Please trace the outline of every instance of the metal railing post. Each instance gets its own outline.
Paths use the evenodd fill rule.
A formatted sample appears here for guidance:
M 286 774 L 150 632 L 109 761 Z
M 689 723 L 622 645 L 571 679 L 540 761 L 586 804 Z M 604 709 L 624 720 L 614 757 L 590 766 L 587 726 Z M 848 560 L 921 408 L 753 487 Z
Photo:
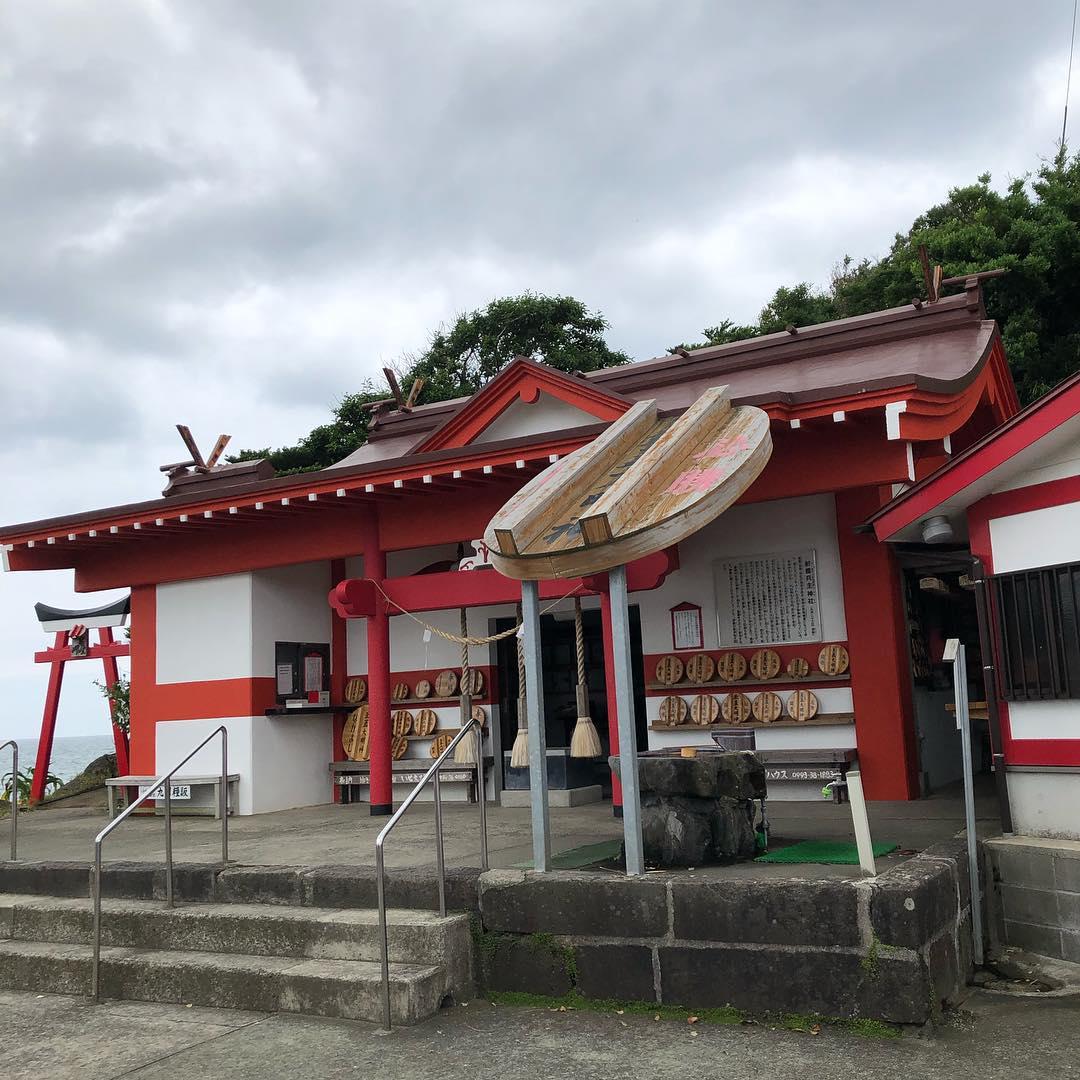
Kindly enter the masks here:
M 92 980 L 91 997 L 96 1004 L 100 999 L 100 973 L 101 925 L 101 883 L 102 841 L 99 837 L 95 842 L 94 863 L 92 886 L 93 912 L 93 939 Z
M 440 776 L 439 771 L 435 772 L 433 785 L 436 840 L 436 853 L 438 888 L 439 912 L 441 917 L 446 917 L 445 876 L 445 859 L 443 839 L 443 831 Z
M 10 740 L 0 745 L 0 751 L 10 746 L 12 750 L 12 783 L 10 803 L 11 807 L 10 842 L 10 861 L 17 861 L 17 845 L 18 795 L 18 779 L 19 775 L 18 762 L 18 747 L 15 740 Z
M 165 841 L 166 869 L 165 878 L 167 907 L 174 908 L 173 877 L 172 833 L 171 804 L 171 780 L 165 783 L 163 791 L 164 797 Z
M 383 1021 L 383 1031 L 391 1030 L 391 1012 L 387 918 L 385 892 L 384 842 L 392 830 L 428 783 L 433 781 L 436 834 L 436 849 L 440 915 L 446 917 L 445 883 L 445 860 L 443 839 L 440 770 L 445 761 L 452 755 L 458 743 L 475 729 L 477 741 L 477 766 L 480 789 L 480 802 L 482 861 L 485 870 L 488 865 L 488 846 L 486 830 L 486 815 L 483 796 L 482 739 L 480 724 L 471 717 L 461 728 L 401 804 L 378 834 L 375 845 L 377 898 L 381 953 Z
M 219 811 L 222 823 L 222 864 L 228 864 L 228 813 L 229 809 L 228 776 L 228 737 L 227 730 L 222 726 L 222 776 L 219 794 Z

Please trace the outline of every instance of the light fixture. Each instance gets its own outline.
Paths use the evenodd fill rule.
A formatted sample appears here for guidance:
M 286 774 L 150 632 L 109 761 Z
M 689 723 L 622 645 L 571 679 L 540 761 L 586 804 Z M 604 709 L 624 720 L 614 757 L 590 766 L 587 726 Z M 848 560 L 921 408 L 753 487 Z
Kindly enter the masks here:
M 936 515 L 924 520 L 921 525 L 923 542 L 929 544 L 950 542 L 954 537 L 953 527 L 946 515 Z

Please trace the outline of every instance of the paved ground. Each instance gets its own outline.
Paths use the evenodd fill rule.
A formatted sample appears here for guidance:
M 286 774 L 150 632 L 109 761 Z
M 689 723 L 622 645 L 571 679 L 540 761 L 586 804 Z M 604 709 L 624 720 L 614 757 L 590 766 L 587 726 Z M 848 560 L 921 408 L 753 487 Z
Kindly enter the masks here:
M 95 1007 L 80 998 L 0 992 L 0 1044 L 4 1049 L 4 1075 L 11 1080 L 105 1080 L 109 1078 L 237 1078 L 312 1077 L 320 1080 L 359 1077 L 381 1080 L 465 1077 L 471 1078 L 543 1077 L 547 1080 L 706 1080 L 792 1077 L 877 1078 L 978 1078 L 985 1080 L 1080 1076 L 1080 999 L 1022 1000 L 977 993 L 937 1031 L 894 1039 L 869 1038 L 828 1027 L 817 1035 L 758 1026 L 708 1026 L 642 1017 L 498 1007 L 480 1001 L 450 1009 L 425 1024 L 380 1035 L 363 1023 L 111 1001 Z
M 372 818 L 365 804 L 320 806 L 230 819 L 230 856 L 239 863 L 278 865 L 369 865 L 374 863 L 374 839 L 386 818 Z M 19 816 L 19 856 L 26 860 L 90 860 L 94 834 L 106 823 L 103 811 L 93 808 L 50 808 Z M 873 838 L 897 842 L 903 849 L 918 849 L 955 835 L 964 824 L 960 796 L 949 795 L 911 802 L 881 802 L 869 804 Z M 853 838 L 849 808 L 824 801 L 820 803 L 770 803 L 769 810 L 775 835 L 790 838 Z M 622 836 L 621 823 L 613 817 L 610 803 L 597 803 L 575 808 L 551 808 L 552 850 L 556 852 Z M 487 817 L 492 866 L 506 868 L 531 858 L 531 837 L 528 808 L 490 807 Z M 396 829 L 386 848 L 388 866 L 433 865 L 433 819 L 430 803 L 415 806 Z M 163 825 L 160 818 L 136 817 L 126 822 L 106 842 L 105 859 L 156 860 L 163 857 Z M 478 822 L 476 805 L 447 804 L 444 811 L 447 865 L 478 865 Z M 220 853 L 220 825 L 209 818 L 177 818 L 174 824 L 174 857 L 179 861 L 215 861 Z M 795 867 L 744 864 L 721 869 L 722 874 L 789 877 L 803 872 Z M 979 831 L 997 832 L 994 802 L 984 798 L 979 801 Z M 816 867 L 808 872 L 816 876 L 855 876 L 858 868 Z M 0 822 L 0 843 L 4 837 L 4 823 Z

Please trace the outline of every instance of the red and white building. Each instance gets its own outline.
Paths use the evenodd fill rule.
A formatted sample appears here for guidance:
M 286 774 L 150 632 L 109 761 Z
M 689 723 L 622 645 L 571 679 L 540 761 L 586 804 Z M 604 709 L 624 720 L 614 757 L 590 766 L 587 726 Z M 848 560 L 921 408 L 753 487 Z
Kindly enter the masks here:
M 899 496 L 870 520 L 876 538 L 894 545 L 919 543 L 927 526 L 950 535 L 980 561 L 988 582 L 987 624 L 993 644 L 985 695 L 991 720 L 999 725 L 1007 794 L 1006 816 L 1017 834 L 1080 840 L 1080 377 L 1068 379 Z
M 594 437 L 638 399 L 655 399 L 662 410 L 678 414 L 710 386 L 730 385 L 732 400 L 767 410 L 774 447 L 770 463 L 736 506 L 677 549 L 630 567 L 639 746 L 709 741 L 707 729 L 656 729 L 661 701 L 703 692 L 687 683 L 658 687 L 653 674 L 660 658 L 776 648 L 783 673 L 763 685 L 748 675 L 736 689 L 749 695 L 793 690 L 783 671 L 798 656 L 814 671 L 823 644 L 846 644 L 851 670 L 810 681 L 820 707 L 813 723 L 763 723 L 756 732 L 759 748 L 857 748 L 868 798 L 909 800 L 921 794 L 935 750 L 918 726 L 919 691 L 912 681 L 903 561 L 882 530 L 943 476 L 967 477 L 960 463 L 994 452 L 984 438 L 1013 418 L 1018 406 L 997 327 L 984 314 L 978 281 L 970 279 L 961 295 L 573 377 L 518 359 L 473 397 L 379 414 L 369 442 L 334 468 L 304 475 L 238 481 L 214 472 L 167 497 L 0 529 L 4 567 L 14 572 L 71 567 L 77 592 L 131 588 L 131 771 L 149 774 L 168 766 L 222 721 L 230 732 L 230 770 L 240 774 L 239 812 L 253 813 L 333 800 L 329 763 L 342 760 L 343 689 L 349 676 L 367 679 L 370 709 L 370 788 L 373 810 L 384 811 L 394 799 L 389 751 L 392 689 L 459 666 L 458 645 L 426 633 L 395 604 L 454 634 L 464 605 L 471 635 L 488 635 L 511 624 L 519 587 L 491 570 L 456 569 L 493 514 L 525 480 Z M 510 645 L 473 648 L 471 663 L 485 672 L 481 702 L 488 711 L 489 796 L 510 785 L 506 761 L 516 725 L 516 670 Z M 986 488 L 975 543 L 997 571 L 1022 568 L 1029 546 L 996 501 L 1076 480 L 1041 458 L 1008 489 Z M 318 711 L 278 714 L 275 642 L 328 644 L 331 704 Z M 1077 763 L 1062 705 L 1049 701 L 1010 707 L 1015 764 Z M 544 625 L 548 747 L 558 756 L 573 726 L 573 656 L 558 607 Z M 607 691 L 609 631 L 603 578 L 580 583 L 585 605 L 593 715 L 606 743 L 615 696 Z M 917 485 L 873 524 L 879 535 L 857 530 L 907 485 Z M 555 581 L 542 592 L 553 604 L 578 583 Z M 604 761 L 590 764 L 590 782 L 611 785 Z M 456 707 L 436 705 L 441 727 L 456 727 Z M 427 757 L 427 742 L 413 738 L 406 759 Z M 1037 565 L 1078 554 L 1047 549 Z M 1024 503 L 1021 516 L 1049 512 Z

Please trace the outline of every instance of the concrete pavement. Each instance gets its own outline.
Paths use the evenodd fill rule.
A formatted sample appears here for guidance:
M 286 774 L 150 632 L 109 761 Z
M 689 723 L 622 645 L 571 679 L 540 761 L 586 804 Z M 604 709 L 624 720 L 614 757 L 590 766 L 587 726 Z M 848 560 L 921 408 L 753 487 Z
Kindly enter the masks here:
M 78 998 L 0 992 L 0 1043 L 4 1048 L 4 1074 L 11 1080 L 110 1080 L 114 1078 L 256 1080 L 278 1077 L 385 1080 L 463 1077 L 473 1079 L 535 1076 L 558 1080 L 732 1080 L 785 1077 L 886 1078 L 917 1076 L 933 1080 L 973 1076 L 986 1080 L 1080 1076 L 1080 999 L 1028 1000 L 977 992 L 937 1030 L 888 1040 L 826 1027 L 818 1034 L 771 1029 L 767 1024 L 714 1026 L 640 1016 L 495 1006 L 483 1001 L 450 1008 L 425 1024 L 383 1035 L 363 1023 L 112 1001 L 95 1007 Z

